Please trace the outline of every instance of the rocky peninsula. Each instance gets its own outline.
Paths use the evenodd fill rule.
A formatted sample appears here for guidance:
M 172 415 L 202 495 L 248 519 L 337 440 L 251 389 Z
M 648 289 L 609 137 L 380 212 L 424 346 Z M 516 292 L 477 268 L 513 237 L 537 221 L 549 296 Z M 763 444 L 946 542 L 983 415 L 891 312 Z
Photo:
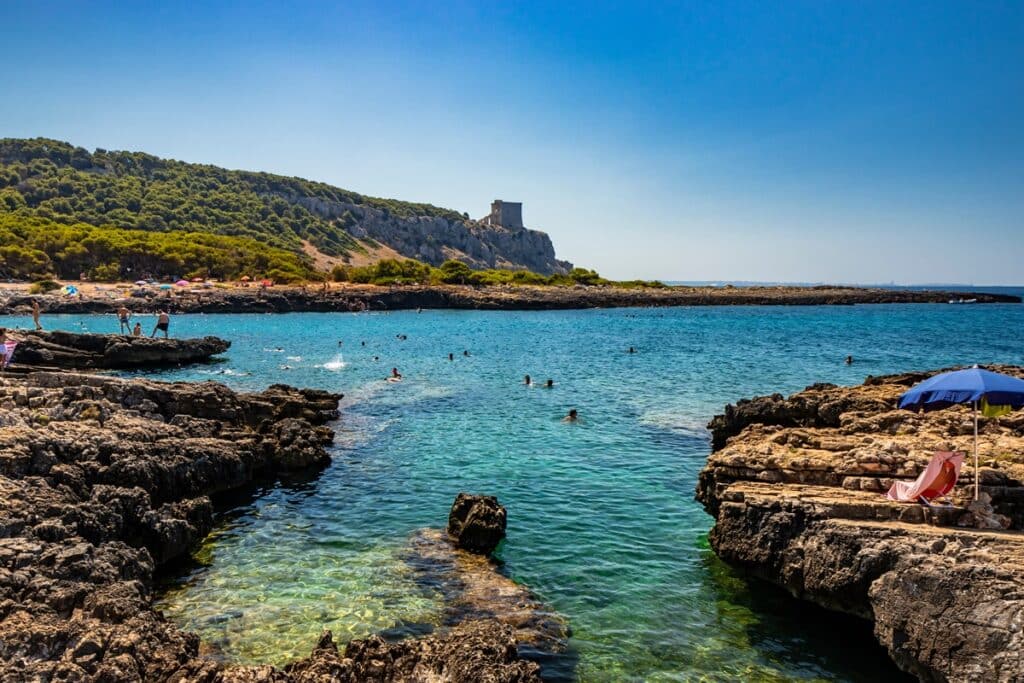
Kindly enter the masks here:
M 32 296 L 22 290 L 16 290 L 0 300 L 0 314 L 27 314 L 35 298 L 45 313 L 113 313 L 124 304 L 136 313 L 152 313 L 164 308 L 176 313 L 241 313 L 342 312 L 371 310 L 447 309 L 492 310 L 557 310 L 599 308 L 749 305 L 838 305 L 916 303 L 947 303 L 951 301 L 972 300 L 980 304 L 1021 302 L 1021 297 L 1003 294 L 900 290 L 832 286 L 698 287 L 633 288 L 609 286 L 510 286 L 410 285 L 389 287 L 372 285 L 332 284 L 326 290 L 319 286 L 258 288 L 229 286 L 183 291 L 137 290 L 127 298 L 114 298 L 109 290 L 73 296 L 53 295 Z
M 898 395 L 934 372 L 868 378 L 862 386 L 814 385 L 787 398 L 777 394 L 737 402 L 712 420 L 713 451 L 699 478 L 697 497 L 716 521 L 709 538 L 715 552 L 729 563 L 826 608 L 873 620 L 875 635 L 899 667 L 925 681 L 1016 681 L 1024 678 L 1024 416 L 1019 412 L 997 419 L 982 419 L 980 429 L 981 503 L 972 503 L 973 467 L 964 467 L 949 508 L 889 502 L 883 495 L 894 480 L 914 480 L 936 450 L 972 451 L 973 426 L 969 410 L 960 407 L 921 415 L 894 409 Z M 1024 368 L 993 367 L 1002 372 L 1024 377 Z
M 341 654 L 326 632 L 310 657 L 281 670 L 268 666 L 227 667 L 202 655 L 198 638 L 177 628 L 152 608 L 155 570 L 183 555 L 214 526 L 214 498 L 222 492 L 272 480 L 282 472 L 322 468 L 331 460 L 326 449 L 334 435 L 327 423 L 337 418 L 340 395 L 275 385 L 258 394 L 237 393 L 218 383 L 168 383 L 65 372 L 36 372 L 0 378 L 0 663 L 5 680 L 160 681 L 384 681 L 388 680 L 537 681 L 537 665 L 519 659 L 515 627 L 490 618 L 461 621 L 447 630 L 418 639 L 389 643 L 378 637 L 350 643 Z
M 11 361 L 11 370 L 20 370 L 37 368 L 86 369 L 130 369 L 178 366 L 209 361 L 213 356 L 224 353 L 232 344 L 228 341 L 212 336 L 195 339 L 133 337 L 124 335 L 85 334 L 60 331 L 17 331 L 11 335 L 19 340 Z

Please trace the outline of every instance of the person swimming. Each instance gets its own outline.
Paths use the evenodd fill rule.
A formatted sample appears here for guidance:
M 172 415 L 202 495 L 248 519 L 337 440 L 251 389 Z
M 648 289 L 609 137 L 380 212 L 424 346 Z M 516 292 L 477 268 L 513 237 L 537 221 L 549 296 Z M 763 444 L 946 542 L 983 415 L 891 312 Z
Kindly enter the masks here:
M 449 361 L 453 361 L 454 359 L 454 355 L 453 353 L 449 353 L 448 355 L 448 359 Z
M 845 360 L 845 364 L 850 365 L 852 365 L 854 361 L 852 355 L 848 355 Z
M 524 376 L 524 380 L 523 384 L 527 386 L 532 386 L 532 381 L 531 377 L 528 374 Z
M 569 410 L 568 414 L 561 420 L 564 422 L 578 422 L 579 420 L 577 409 L 574 408 Z
M 397 368 L 392 368 L 391 376 L 388 379 L 388 381 L 401 381 L 403 378 L 402 374 L 398 370 Z
M 464 350 L 463 352 L 463 356 L 467 357 L 470 356 L 470 352 L 468 350 Z
M 630 346 L 628 350 L 628 353 L 631 354 L 635 354 L 636 352 L 635 348 L 631 346 Z
M 554 387 L 554 383 L 552 379 L 547 379 L 544 385 L 544 388 L 549 388 L 549 389 Z

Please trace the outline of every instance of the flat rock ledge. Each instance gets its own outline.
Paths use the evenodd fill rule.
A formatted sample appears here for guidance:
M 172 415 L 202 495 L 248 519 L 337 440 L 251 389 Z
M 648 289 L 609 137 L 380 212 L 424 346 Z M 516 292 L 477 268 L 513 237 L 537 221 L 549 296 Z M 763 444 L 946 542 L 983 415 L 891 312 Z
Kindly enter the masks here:
M 517 626 L 478 612 L 437 633 L 396 643 L 375 637 L 349 643 L 341 653 L 326 633 L 310 656 L 283 669 L 266 666 L 230 667 L 202 656 L 198 636 L 180 630 L 152 608 L 156 567 L 183 556 L 214 527 L 211 495 L 269 480 L 283 472 L 321 468 L 330 462 L 326 447 L 334 437 L 327 423 L 337 418 L 340 395 L 275 385 L 260 393 L 242 394 L 216 383 L 168 383 L 67 372 L 0 376 L 0 681 L 138 681 L 213 682 L 432 681 L 538 682 L 538 665 L 519 658 Z
M 966 463 L 949 507 L 930 509 L 920 505 L 891 503 L 883 495 L 894 480 L 914 480 L 936 450 L 972 451 L 973 431 L 970 411 L 961 407 L 921 415 L 895 409 L 897 397 L 908 387 L 938 371 L 869 378 L 862 386 L 815 385 L 786 399 L 779 394 L 739 402 L 711 421 L 714 449 L 699 477 L 697 498 L 716 519 L 708 540 L 723 560 L 821 606 L 872 620 L 875 635 L 899 667 L 925 681 L 1024 681 L 1024 444 L 1024 415 L 1020 412 L 980 422 L 981 489 L 992 505 L 980 513 L 967 510 L 973 491 L 973 466 Z M 1024 368 L 998 366 L 991 369 L 1024 377 Z
M 19 341 L 11 362 L 12 371 L 22 368 L 99 369 L 129 369 L 177 366 L 209 361 L 212 357 L 228 350 L 231 342 L 212 336 L 193 339 L 134 337 L 123 335 L 84 334 L 60 331 L 24 331 L 16 330 L 9 333 Z

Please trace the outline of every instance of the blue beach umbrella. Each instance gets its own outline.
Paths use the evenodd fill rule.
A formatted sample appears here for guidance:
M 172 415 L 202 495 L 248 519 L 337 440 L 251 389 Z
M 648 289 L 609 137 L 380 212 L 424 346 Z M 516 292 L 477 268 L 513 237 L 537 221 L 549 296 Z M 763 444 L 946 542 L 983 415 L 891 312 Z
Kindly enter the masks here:
M 975 367 L 938 374 L 913 387 L 899 398 L 898 407 L 902 409 L 930 411 L 946 408 L 955 405 L 971 404 L 973 408 L 974 430 L 975 495 L 976 501 L 979 494 L 978 469 L 978 403 L 988 406 L 1005 406 L 1011 409 L 1024 407 L 1024 380 Z

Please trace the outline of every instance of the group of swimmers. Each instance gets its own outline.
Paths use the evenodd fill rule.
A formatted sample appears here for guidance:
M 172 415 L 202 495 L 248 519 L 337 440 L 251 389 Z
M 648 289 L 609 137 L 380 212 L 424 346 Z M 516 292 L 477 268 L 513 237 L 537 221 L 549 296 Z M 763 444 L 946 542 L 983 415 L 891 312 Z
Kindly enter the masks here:
M 119 329 L 121 334 L 126 334 L 126 329 L 131 337 L 143 337 L 142 325 L 137 320 L 133 328 L 131 324 L 132 313 L 128 308 L 123 305 L 117 310 L 117 315 L 119 322 Z M 156 336 L 157 332 L 163 332 L 165 339 L 169 337 L 169 330 L 170 318 L 169 313 L 162 309 L 158 311 L 156 324 L 150 336 L 152 338 Z

